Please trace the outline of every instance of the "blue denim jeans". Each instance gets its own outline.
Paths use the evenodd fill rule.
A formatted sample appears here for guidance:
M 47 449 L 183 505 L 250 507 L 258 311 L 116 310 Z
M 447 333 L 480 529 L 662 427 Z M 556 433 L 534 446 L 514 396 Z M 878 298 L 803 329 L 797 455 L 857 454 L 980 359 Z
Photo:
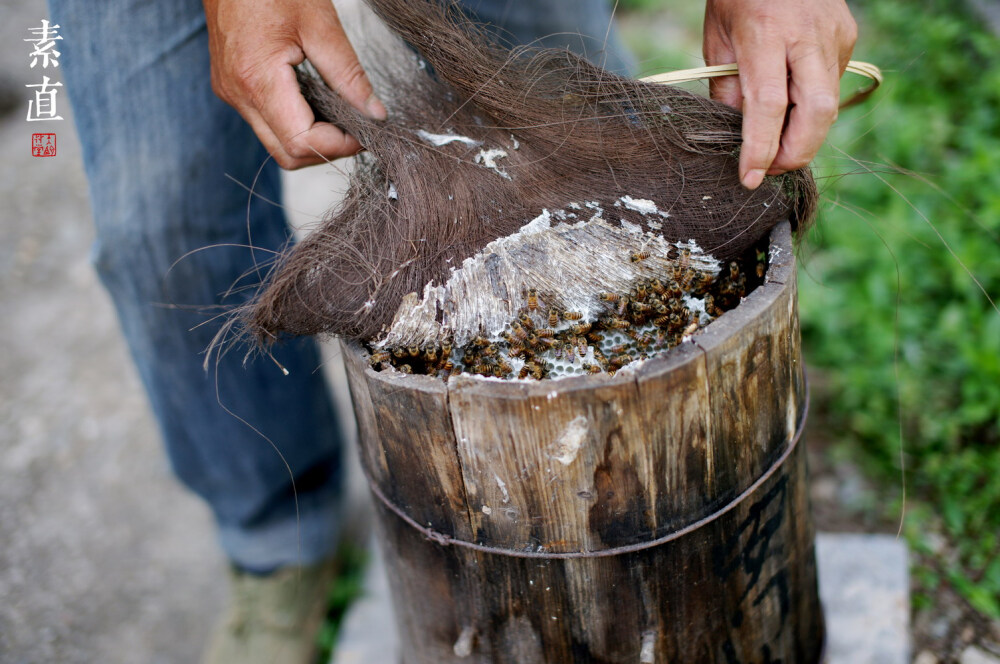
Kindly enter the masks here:
M 313 339 L 292 340 L 274 348 L 275 359 L 290 371 L 285 377 L 269 358 L 245 357 L 245 349 L 235 348 L 204 372 L 203 353 L 218 329 L 223 306 L 241 303 L 266 271 L 268 261 L 291 240 L 281 207 L 265 201 L 281 201 L 279 171 L 244 120 L 210 90 L 206 23 L 200 0 L 50 0 L 51 19 L 62 27 L 61 62 L 81 141 L 97 235 L 92 260 L 116 307 L 122 329 L 157 418 L 172 466 L 181 481 L 208 502 L 218 526 L 222 548 L 236 566 L 261 572 L 289 564 L 307 564 L 330 554 L 337 541 L 341 511 L 341 438 L 329 391 L 319 370 L 320 356 Z M 611 16 L 603 0 L 466 0 L 468 8 L 518 42 L 529 42 L 557 32 L 543 43 L 567 45 L 599 61 Z M 615 54 L 607 63 L 610 68 L 627 69 L 627 61 Z M 260 196 L 250 197 L 240 184 L 251 185 Z

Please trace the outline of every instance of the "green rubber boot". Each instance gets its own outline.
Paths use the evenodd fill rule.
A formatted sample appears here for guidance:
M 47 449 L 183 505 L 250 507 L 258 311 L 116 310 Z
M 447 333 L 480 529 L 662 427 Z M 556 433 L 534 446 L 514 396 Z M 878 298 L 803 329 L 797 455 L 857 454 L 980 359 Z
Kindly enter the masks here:
M 230 573 L 231 591 L 230 603 L 226 613 L 217 627 L 203 658 L 203 664 L 312 664 L 317 648 L 317 635 L 325 614 L 328 588 L 335 575 L 335 564 L 331 559 L 312 566 L 283 568 L 269 575 L 259 576 L 232 569 Z

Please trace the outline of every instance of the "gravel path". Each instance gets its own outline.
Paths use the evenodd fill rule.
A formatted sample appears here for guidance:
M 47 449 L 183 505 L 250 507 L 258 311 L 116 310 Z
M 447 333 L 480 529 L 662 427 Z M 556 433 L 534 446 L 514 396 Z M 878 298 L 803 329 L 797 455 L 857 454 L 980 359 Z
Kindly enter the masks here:
M 20 105 L 0 120 L 0 329 L 4 342 L 0 364 L 0 663 L 194 663 L 224 595 L 224 564 L 216 547 L 207 510 L 173 481 L 136 375 L 128 358 L 110 305 L 87 261 L 92 230 L 79 152 L 67 106 L 59 105 L 62 122 L 27 123 Z M 42 4 L 34 1 L 3 7 L 0 22 L 6 88 L 26 106 L 28 91 L 21 87 L 31 76 L 21 39 L 47 14 Z M 57 132 L 58 157 L 42 159 L 29 156 L 30 133 L 41 130 Z
M 28 92 L 23 85 L 38 77 L 28 66 L 26 36 L 47 14 L 43 1 L 25 0 L 0 7 L 0 264 L 0 426 L 0 664 L 100 663 L 104 664 L 195 663 L 225 594 L 224 566 L 205 507 L 175 483 L 159 443 L 158 434 L 117 327 L 113 311 L 90 266 L 87 255 L 93 234 L 79 149 L 65 97 L 59 96 L 59 112 L 66 120 L 32 124 L 25 121 Z M 307 219 L 332 199 L 331 169 L 315 169 L 292 186 L 312 192 L 311 200 L 295 201 Z M 30 134 L 34 131 L 57 132 L 58 157 L 42 159 L 29 156 Z M 325 186 L 302 185 L 310 179 Z

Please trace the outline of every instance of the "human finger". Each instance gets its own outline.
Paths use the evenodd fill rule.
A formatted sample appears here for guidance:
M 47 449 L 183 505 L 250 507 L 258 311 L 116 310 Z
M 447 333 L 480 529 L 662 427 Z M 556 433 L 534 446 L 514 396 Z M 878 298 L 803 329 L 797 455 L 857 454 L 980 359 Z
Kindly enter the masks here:
M 280 65 L 270 77 L 263 78 L 258 82 L 255 97 L 257 103 L 243 108 L 242 112 L 268 151 L 282 168 L 290 170 L 354 154 L 362 148 L 356 139 L 331 124 L 316 122 L 313 112 L 301 94 L 292 67 L 287 65 Z
M 809 164 L 818 152 L 838 114 L 840 74 L 837 55 L 825 53 L 819 44 L 803 50 L 801 55 L 790 53 L 789 62 L 790 77 L 788 89 L 791 106 L 787 124 L 782 135 L 779 150 L 768 170 L 768 174 L 776 174 L 804 167 Z
M 739 168 L 741 182 L 749 189 L 756 189 L 760 184 L 778 152 L 788 104 L 787 71 L 784 46 L 778 41 L 780 48 L 757 39 L 743 46 L 737 46 L 737 56 L 740 67 L 739 79 L 743 100 L 743 113 L 742 144 Z
M 335 12 L 321 13 L 317 19 L 302 26 L 302 45 L 306 56 L 326 83 L 353 107 L 373 119 L 384 120 L 387 115 L 385 107 L 375 94 L 372 85 L 347 37 Z

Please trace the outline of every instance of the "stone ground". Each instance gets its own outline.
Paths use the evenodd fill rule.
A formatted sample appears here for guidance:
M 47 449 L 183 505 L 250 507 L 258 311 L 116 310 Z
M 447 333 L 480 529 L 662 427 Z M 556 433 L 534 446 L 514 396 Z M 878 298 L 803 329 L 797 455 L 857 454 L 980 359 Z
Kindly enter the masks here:
M 910 662 L 908 568 L 906 544 L 889 535 L 827 534 L 818 535 L 816 543 L 820 598 L 824 606 L 827 630 L 826 650 L 823 664 L 906 664 Z M 398 643 L 393 631 L 393 613 L 390 591 L 380 556 L 375 546 L 376 555 L 366 574 L 364 594 L 345 617 L 338 650 L 331 664 L 391 663 L 398 661 Z
M 137 377 L 120 336 L 110 302 L 101 289 L 87 259 L 93 235 L 80 154 L 68 106 L 59 96 L 61 121 L 28 124 L 25 119 L 28 90 L 22 86 L 36 78 L 28 65 L 23 37 L 48 14 L 41 0 L 0 4 L 0 336 L 5 342 L 0 354 L 0 664 L 189 664 L 196 661 L 225 594 L 224 562 L 215 543 L 209 514 L 201 503 L 181 489 L 171 475 Z M 308 220 L 327 206 L 341 177 L 328 168 L 317 168 L 291 182 L 299 220 Z M 58 157 L 41 159 L 29 156 L 30 134 L 34 131 L 57 132 Z

